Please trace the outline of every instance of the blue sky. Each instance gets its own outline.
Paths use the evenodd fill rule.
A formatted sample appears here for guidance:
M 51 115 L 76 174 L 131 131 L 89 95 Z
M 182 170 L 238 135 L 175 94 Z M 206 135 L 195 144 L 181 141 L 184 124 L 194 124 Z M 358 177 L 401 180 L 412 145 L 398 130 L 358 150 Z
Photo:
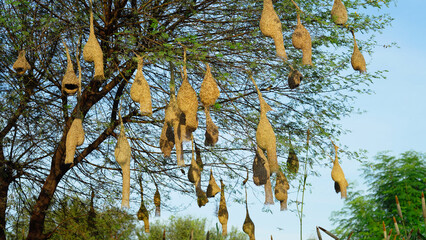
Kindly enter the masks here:
M 367 70 L 372 72 L 377 69 L 388 69 L 387 79 L 377 80 L 371 87 L 376 94 L 360 96 L 354 106 L 367 112 L 361 115 L 354 115 L 341 121 L 342 127 L 352 132 L 341 137 L 341 143 L 348 146 L 351 150 L 366 149 L 368 158 L 372 159 L 378 152 L 389 150 L 396 155 L 409 150 L 424 151 L 426 126 L 425 122 L 426 116 L 426 49 L 426 22 L 424 15 L 426 8 L 426 0 L 399 0 L 388 9 L 381 9 L 395 18 L 393 25 L 376 38 L 381 45 L 397 42 L 398 47 L 389 48 L 377 47 L 372 56 L 365 55 L 367 63 Z M 339 210 L 343 205 L 343 200 L 334 192 L 333 183 L 330 176 L 331 169 L 320 169 L 321 177 L 308 179 L 313 185 L 306 197 L 303 239 L 316 238 L 315 231 L 315 226 L 319 225 L 328 229 L 332 228 L 329 218 L 332 211 Z M 270 207 L 273 213 L 262 212 L 259 200 L 253 199 L 249 207 L 251 216 L 256 226 L 256 239 L 269 239 L 271 234 L 277 239 L 299 239 L 299 220 L 294 212 L 287 211 L 279 212 L 279 204 Z M 215 204 L 209 203 L 199 211 L 198 206 L 191 207 L 181 215 L 190 214 L 196 217 L 207 217 L 212 227 L 218 222 L 214 215 L 219 198 L 217 195 Z M 342 167 L 349 182 L 357 182 L 358 188 L 366 188 L 362 185 L 363 181 L 360 175 L 358 162 L 342 159 Z M 236 225 L 240 230 L 245 217 L 245 209 L 241 204 L 229 203 L 228 209 L 230 216 L 228 226 Z M 258 196 L 263 202 L 263 195 L 259 192 Z M 169 217 L 170 213 L 164 212 L 164 217 Z M 295 199 L 295 194 L 288 197 Z

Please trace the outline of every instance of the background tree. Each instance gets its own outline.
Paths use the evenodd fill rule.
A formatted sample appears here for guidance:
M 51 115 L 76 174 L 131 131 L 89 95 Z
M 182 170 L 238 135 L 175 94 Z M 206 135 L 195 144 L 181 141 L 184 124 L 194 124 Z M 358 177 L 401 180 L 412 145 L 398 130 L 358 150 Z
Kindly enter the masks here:
M 105 199 L 109 196 L 119 198 L 121 191 L 121 171 L 113 156 L 119 122 L 118 111 L 120 105 L 124 123 L 132 148 L 132 171 L 143 175 L 145 199 L 152 199 L 157 185 L 162 193 L 163 206 L 167 207 L 168 191 L 178 191 L 195 197 L 194 189 L 176 165 L 176 157 L 174 151 L 171 158 L 164 158 L 158 148 L 165 107 L 170 98 L 170 86 L 178 88 L 181 82 L 180 71 L 183 64 L 183 45 L 188 53 L 187 65 L 190 83 L 198 93 L 204 75 L 205 63 L 209 64 L 221 90 L 221 95 L 210 114 L 220 129 L 220 140 L 214 148 L 202 146 L 206 124 L 204 115 L 199 112 L 199 128 L 193 135 L 200 148 L 205 166 L 202 176 L 202 185 L 205 189 L 208 177 L 207 171 L 213 167 L 215 174 L 228 177 L 225 181 L 232 198 L 243 198 L 241 183 L 246 175 L 247 166 L 251 166 L 255 150 L 254 136 L 259 117 L 259 104 L 257 94 L 248 77 L 248 70 L 253 75 L 265 99 L 274 111 L 268 115 L 277 137 L 277 152 L 280 165 L 286 160 L 291 139 L 296 152 L 303 152 L 307 128 L 311 131 L 310 160 L 299 157 L 302 164 L 309 164 L 309 175 L 315 165 L 327 160 L 325 152 L 332 152 L 331 138 L 335 141 L 344 130 L 334 121 L 353 112 L 351 101 L 357 94 L 369 92 L 368 83 L 382 76 L 381 72 L 369 72 L 363 75 L 348 70 L 353 44 L 349 29 L 355 29 L 357 36 L 364 34 L 357 42 L 364 54 L 372 51 L 375 45 L 374 34 L 389 25 L 390 16 L 362 14 L 362 8 L 380 8 L 392 1 L 345 1 L 350 16 L 346 26 L 336 26 L 330 19 L 331 1 L 296 1 L 303 11 L 301 18 L 312 37 L 313 66 L 301 66 L 301 52 L 291 47 L 291 35 L 296 25 L 296 9 L 291 1 L 278 1 L 273 4 L 283 24 L 284 42 L 289 60 L 286 64 L 275 56 L 275 47 L 271 39 L 265 37 L 260 33 L 259 24 L 262 2 L 251 0 L 242 1 L 220 0 L 180 1 L 158 0 L 111 0 L 93 1 L 94 29 L 104 55 L 105 81 L 93 80 L 93 65 L 82 61 L 82 80 L 81 111 L 84 117 L 85 143 L 77 149 L 73 164 L 64 164 L 66 136 L 77 111 L 76 97 L 66 97 L 61 90 L 61 83 L 66 67 L 66 59 L 62 41 L 68 45 L 75 66 L 75 59 L 89 35 L 89 3 L 85 1 L 10 0 L 0 2 L 0 151 L 0 239 L 5 239 L 5 230 L 12 227 L 5 219 L 29 220 L 28 239 L 41 239 L 51 235 L 57 228 L 44 223 L 51 221 L 50 207 L 53 199 L 61 199 L 71 194 L 83 196 L 95 189 L 98 199 Z M 144 75 L 151 87 L 153 115 L 149 117 L 140 115 L 138 106 L 129 98 L 129 90 L 136 67 L 135 52 L 145 57 Z M 31 68 L 24 76 L 17 76 L 11 67 L 21 49 L 25 49 Z M 286 82 L 291 67 L 300 70 L 304 77 L 301 86 L 293 91 Z M 190 158 L 190 146 L 184 145 L 187 165 Z M 249 181 L 249 190 L 259 190 Z M 348 157 L 355 156 L 349 151 L 344 151 Z M 132 187 L 133 194 L 138 192 L 137 187 Z
M 166 232 L 166 239 L 189 239 L 192 230 L 193 232 L 193 240 L 204 240 L 206 237 L 207 231 L 209 231 L 209 240 L 223 240 L 227 239 L 238 240 L 247 240 L 248 236 L 243 232 L 239 230 L 234 227 L 231 228 L 226 237 L 223 237 L 221 233 L 219 225 L 208 230 L 206 228 L 207 219 L 203 218 L 201 219 L 197 219 L 190 216 L 180 217 L 175 217 L 171 216 L 167 222 L 163 222 L 157 221 L 152 224 L 149 234 L 142 232 L 137 233 L 140 240 L 149 240 L 162 239 L 164 229 Z
M 413 228 L 413 235 L 417 234 L 418 231 L 425 236 L 426 231 L 422 214 L 421 193 L 426 191 L 426 155 L 418 152 L 408 151 L 398 157 L 394 156 L 390 156 L 387 152 L 381 153 L 376 156 L 374 161 L 364 163 L 362 168 L 364 176 L 366 180 L 365 185 L 370 186 L 367 192 L 359 191 L 352 188 L 351 194 L 345 201 L 344 207 L 341 211 L 333 212 L 331 219 L 334 224 L 338 226 L 335 231 L 339 236 L 346 235 L 353 231 L 354 233 L 351 239 L 383 239 L 383 227 L 382 223 L 384 220 L 387 230 L 393 229 L 393 234 L 396 233 L 393 220 L 393 216 L 397 221 L 401 235 L 396 239 L 402 239 L 403 235 L 407 240 L 407 236 Z M 395 197 L 397 195 L 399 200 L 403 217 L 403 220 L 399 217 Z

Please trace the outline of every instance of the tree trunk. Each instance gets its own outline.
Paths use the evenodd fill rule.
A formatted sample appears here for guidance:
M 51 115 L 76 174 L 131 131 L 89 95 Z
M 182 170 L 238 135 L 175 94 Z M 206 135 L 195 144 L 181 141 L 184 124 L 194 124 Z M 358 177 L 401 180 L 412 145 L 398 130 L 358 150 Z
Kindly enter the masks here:
M 61 179 L 70 168 L 70 165 L 64 165 L 64 155 L 65 143 L 66 135 L 64 135 L 57 150 L 56 150 L 52 160 L 52 164 L 50 172 L 41 190 L 38 198 L 31 214 L 27 239 L 36 240 L 46 239 L 47 235 L 43 233 L 46 213 L 54 194 L 58 184 Z
M 6 217 L 7 199 L 9 186 L 11 182 L 12 177 L 7 170 L 7 166 L 4 166 L 1 173 L 0 180 L 0 240 L 6 240 Z

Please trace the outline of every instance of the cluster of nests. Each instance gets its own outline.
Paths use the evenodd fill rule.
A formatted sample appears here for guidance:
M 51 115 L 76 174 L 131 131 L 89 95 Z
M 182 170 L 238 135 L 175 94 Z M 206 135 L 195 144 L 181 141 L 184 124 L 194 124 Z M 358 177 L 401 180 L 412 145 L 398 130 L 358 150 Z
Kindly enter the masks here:
M 288 60 L 283 41 L 282 26 L 279 18 L 273 7 L 272 0 L 264 0 L 262 13 L 260 21 L 260 29 L 264 36 L 273 38 L 278 58 L 279 57 L 284 61 Z M 302 65 L 312 65 L 312 44 L 311 37 L 308 30 L 301 24 L 300 15 L 301 11 L 294 1 L 292 1 L 297 10 L 297 24 L 292 35 L 292 43 L 295 48 L 302 50 Z M 348 19 L 347 11 L 341 0 L 335 0 L 331 12 L 331 16 L 334 23 L 341 26 L 345 25 Z M 354 33 L 351 29 L 352 36 L 353 34 L 354 46 L 353 53 L 351 59 L 351 64 L 354 70 L 356 70 L 362 73 L 366 72 L 366 65 L 365 60 L 358 47 Z M 290 66 L 290 72 L 288 78 L 288 84 L 291 89 L 298 87 L 303 77 L 299 71 Z
M 184 166 L 182 142 L 192 140 L 192 158 L 187 178 L 194 184 L 197 197 L 197 202 L 200 207 L 205 205 L 209 199 L 221 191 L 218 217 L 223 229 L 222 234 L 226 236 L 227 230 L 228 212 L 226 206 L 224 190 L 225 187 L 221 179 L 221 187 L 218 186 L 211 170 L 209 183 L 205 193 L 201 188 L 201 172 L 203 168 L 200 151 L 194 142 L 192 133 L 198 128 L 198 122 L 197 113 L 199 104 L 197 94 L 188 81 L 186 66 L 186 51 L 184 51 L 184 64 L 182 74 L 182 83 L 176 96 L 172 88 L 170 99 L 165 111 L 165 119 L 160 138 L 160 149 L 165 157 L 169 157 L 176 146 L 177 165 Z M 275 197 L 281 204 L 281 210 L 287 209 L 287 203 L 289 184 L 287 178 L 279 167 L 277 160 L 275 134 L 266 114 L 271 108 L 264 99 L 253 78 L 250 77 L 257 90 L 260 106 L 260 118 L 256 133 L 257 148 L 253 164 L 253 181 L 256 185 L 265 187 L 265 204 L 274 204 L 270 177 L 276 173 L 276 183 L 274 189 Z M 73 164 L 76 147 L 84 143 L 84 132 L 82 124 L 82 114 L 80 110 L 81 80 L 81 67 L 77 56 L 79 76 L 75 74 L 68 48 L 64 42 L 67 59 L 67 68 L 61 84 L 63 94 L 70 95 L 78 94 L 78 106 L 67 135 L 65 160 L 65 164 Z M 205 146 L 214 146 L 218 140 L 219 132 L 210 115 L 210 107 L 214 105 L 220 94 L 218 86 L 212 75 L 210 67 L 207 63 L 205 76 L 201 85 L 199 96 L 204 108 L 206 120 Z M 260 30 L 265 36 L 273 38 L 277 54 L 284 62 L 288 59 L 284 47 L 281 23 L 273 7 L 272 0 L 264 0 L 263 8 L 260 22 Z M 123 170 L 122 207 L 129 207 L 130 181 L 130 170 L 131 148 L 127 138 L 120 113 L 120 132 L 115 150 L 116 160 Z M 152 105 L 149 85 L 143 75 L 143 58 L 137 55 L 138 63 L 136 76 L 130 90 L 131 98 L 140 105 L 140 111 L 142 115 L 152 115 Z M 90 32 L 88 40 L 83 49 L 83 57 L 85 61 L 94 63 L 94 80 L 104 80 L 103 53 L 94 33 L 92 8 L 90 14 Z M 297 24 L 292 37 L 292 43 L 295 48 L 302 50 L 302 64 L 307 65 L 312 65 L 312 43 L 310 34 L 301 22 L 300 16 L 301 10 L 293 1 L 297 9 Z M 338 161 L 337 154 L 338 147 L 335 146 L 336 157 L 333 161 L 332 178 L 335 182 L 335 192 L 341 192 L 341 197 L 346 197 L 346 189 L 348 185 Z M 348 19 L 347 11 L 341 0 L 335 0 L 330 14 L 334 23 L 340 25 L 345 25 Z M 353 30 L 351 31 L 354 39 L 354 48 L 351 60 L 352 68 L 362 73 L 366 71 L 366 66 L 364 58 L 358 48 Z M 21 75 L 32 68 L 25 57 L 25 50 L 22 50 L 13 66 L 14 71 Z M 293 148 L 291 146 L 287 161 L 287 168 L 290 173 L 297 173 L 299 168 L 299 161 Z M 303 76 L 300 72 L 291 67 L 287 83 L 291 89 L 298 87 Z M 145 222 L 145 230 L 149 233 L 149 214 L 144 204 L 143 197 L 143 190 L 141 184 L 141 206 L 138 212 L 138 218 Z M 254 240 L 254 225 L 249 215 L 246 202 L 246 218 L 242 229 Z M 160 214 L 161 197 L 157 186 L 154 196 L 154 203 L 156 207 L 156 215 Z

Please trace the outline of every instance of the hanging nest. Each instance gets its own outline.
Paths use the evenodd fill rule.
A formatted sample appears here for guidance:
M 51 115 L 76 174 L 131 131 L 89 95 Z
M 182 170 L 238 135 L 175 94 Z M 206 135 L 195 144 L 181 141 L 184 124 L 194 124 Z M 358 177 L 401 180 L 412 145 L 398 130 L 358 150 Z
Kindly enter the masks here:
M 266 151 L 269 166 L 272 173 L 278 171 L 278 165 L 276 151 L 276 138 L 272 127 L 266 115 L 268 111 L 272 110 L 270 106 L 264 100 L 260 94 L 259 97 L 261 107 L 260 118 L 256 133 L 256 140 L 257 144 L 262 150 Z
M 196 184 L 199 180 L 200 182 L 200 175 L 201 173 L 199 167 L 196 162 L 194 155 L 193 153 L 190 166 L 188 172 L 188 180 L 192 183 Z
M 143 58 L 139 56 L 138 57 L 138 64 L 137 71 L 134 82 L 133 83 L 130 90 L 130 94 L 133 101 L 137 102 L 141 105 L 140 106 L 141 115 L 145 115 L 147 116 L 152 115 L 152 103 L 150 91 L 150 87 L 143 74 Z
M 158 190 L 158 188 L 157 188 L 155 193 L 154 196 L 154 204 L 156 207 L 155 212 L 155 216 L 159 217 L 161 214 L 161 207 L 160 209 L 161 203 L 161 199 L 160 194 Z
M 182 141 L 183 141 L 180 129 L 180 117 L 181 113 L 177 104 L 176 97 L 172 92 L 170 99 L 170 101 L 166 109 L 165 114 L 165 121 L 168 125 L 173 126 L 174 140 L 176 149 L 177 163 L 178 166 L 184 166 L 185 164 L 183 158 Z
M 305 65 L 312 65 L 312 44 L 311 37 L 308 31 L 301 23 L 300 19 L 300 15 L 301 14 L 297 13 L 297 23 L 296 28 L 293 34 L 292 35 L 292 42 L 293 46 L 297 49 L 301 49 L 303 54 L 302 59 L 302 63 Z
M 200 170 L 201 173 L 203 170 L 204 164 L 203 164 L 201 156 L 201 152 L 199 148 L 198 148 L 196 143 L 194 141 L 195 148 L 196 158 L 196 162 Z
M 86 62 L 94 62 L 95 68 L 95 72 L 94 79 L 97 80 L 103 80 L 105 79 L 104 75 L 103 54 L 102 50 L 97 39 L 96 38 L 94 31 L 93 21 L 93 17 L 92 2 L 90 1 L 91 5 L 90 14 L 90 32 L 88 40 L 83 49 L 83 57 Z
M 270 178 L 268 178 L 266 184 L 264 185 L 265 193 L 265 203 L 263 204 L 268 205 L 273 205 L 274 203 L 273 196 L 272 187 L 271 183 Z
M 186 70 L 185 66 L 183 77 L 182 75 L 183 81 L 181 85 L 177 95 L 177 103 L 180 110 L 184 113 L 185 121 L 185 125 L 188 131 L 192 132 L 196 130 L 198 126 L 197 112 L 198 108 L 198 102 L 197 95 L 195 91 L 190 84 L 187 77 Z
M 131 148 L 127 138 L 125 134 L 124 127 L 123 123 L 121 123 L 121 128 L 120 132 L 115 149 L 115 158 L 117 162 L 118 162 L 122 169 L 122 207 L 129 208 L 130 185 L 130 166 L 131 152 Z
M 187 126 L 186 123 L 186 117 L 184 113 L 181 113 L 180 117 L 179 118 L 179 126 L 178 126 L 179 131 L 182 141 L 190 141 L 192 135 L 193 129 Z M 198 118 L 197 120 L 197 126 L 198 124 Z
M 137 213 L 138 220 L 140 220 L 144 221 L 144 226 L 146 234 L 147 233 L 149 233 L 149 213 L 144 204 L 143 195 L 143 190 L 141 181 L 140 179 L 141 193 L 141 204 L 140 208 Z
M 243 231 L 249 236 L 250 240 L 255 240 L 255 226 L 249 215 L 247 203 L 247 196 L 246 198 L 246 215 L 245 220 L 243 226 Z
M 334 0 L 334 3 L 332 7 L 331 14 L 332 20 L 335 24 L 339 25 L 343 25 L 347 22 L 348 18 L 348 16 L 346 8 L 342 2 L 341 0 Z
M 221 181 L 221 195 L 219 209 L 218 214 L 219 222 L 221 223 L 222 227 L 222 236 L 226 236 L 227 235 L 227 231 L 228 213 L 225 199 L 224 188 L 225 187 L 222 180 Z
M 67 67 L 66 72 L 63 78 L 61 86 L 62 90 L 63 93 L 67 95 L 74 95 L 80 88 L 81 90 L 81 83 L 80 81 L 77 77 L 74 71 L 73 65 L 71 59 L 67 45 L 63 43 L 65 47 L 67 58 Z
M 346 179 L 343 171 L 339 163 L 338 159 L 337 150 L 338 152 L 338 148 L 335 144 L 335 159 L 333 162 L 333 167 L 331 173 L 332 178 L 335 183 L 335 185 L 334 183 L 336 193 L 342 192 L 341 193 L 341 198 L 346 198 L 347 196 L 347 189 L 348 183 Z
M 366 63 L 364 58 L 357 45 L 357 44 L 353 30 L 352 33 L 354 41 L 354 46 L 353 53 L 351 59 L 351 64 L 354 70 L 358 71 L 361 73 L 365 73 L 366 71 Z
M 204 145 L 207 146 L 213 146 L 217 143 L 219 135 L 218 127 L 216 126 L 212 120 L 209 109 L 205 107 L 204 112 L 205 110 L 206 120 L 206 125 L 205 140 Z
M 209 64 L 206 64 L 206 72 L 203 81 L 201 85 L 200 93 L 200 99 L 203 105 L 207 108 L 212 105 L 214 105 L 216 101 L 220 94 L 220 92 L 217 84 L 211 73 L 210 67 Z
M 288 77 L 288 84 L 290 88 L 290 89 L 294 89 L 298 87 L 300 84 L 303 78 L 302 74 L 297 70 L 296 69 L 292 69 Z
M 217 193 L 221 191 L 221 190 L 217 184 L 213 175 L 212 170 L 210 172 L 210 177 L 209 182 L 206 193 L 208 198 L 210 198 L 214 197 Z
M 173 128 L 170 126 L 165 122 L 163 125 L 163 126 L 160 138 L 160 148 L 165 158 L 166 157 L 170 157 L 172 149 L 173 149 L 175 141 L 174 136 Z
M 77 116 L 73 121 L 69 130 L 67 134 L 66 143 L 66 149 L 65 164 L 69 164 L 73 163 L 76 147 L 82 145 L 84 141 L 84 132 L 82 124 L 82 115 L 78 106 L 77 112 Z
M 282 26 L 279 18 L 273 7 L 272 0 L 263 0 L 263 8 L 260 21 L 260 29 L 263 34 L 267 37 L 273 38 L 275 45 L 278 58 L 279 57 L 285 61 L 287 58 L 283 41 Z
M 287 209 L 287 202 L 288 196 L 289 184 L 286 177 L 285 176 L 282 171 L 279 171 L 277 174 L 277 178 L 275 187 L 274 189 L 275 197 L 280 203 L 281 208 L 279 209 L 282 211 Z
M 263 152 L 258 146 L 257 149 L 255 157 L 253 163 L 253 181 L 255 185 L 260 186 L 266 184 L 266 183 L 270 176 L 269 164 Z
M 26 54 L 25 50 L 20 50 L 22 51 L 19 51 L 18 57 L 14 64 L 12 66 L 14 70 L 17 74 L 21 75 L 26 74 L 24 73 L 32 68 L 26 59 Z
M 292 146 L 290 148 L 288 157 L 287 162 L 287 167 L 289 171 L 293 173 L 297 173 L 299 169 L 299 161 L 295 151 L 294 150 Z
M 197 203 L 199 207 L 205 206 L 208 201 L 208 199 L 205 192 L 201 189 L 201 180 L 199 179 L 196 183 L 196 189 Z

